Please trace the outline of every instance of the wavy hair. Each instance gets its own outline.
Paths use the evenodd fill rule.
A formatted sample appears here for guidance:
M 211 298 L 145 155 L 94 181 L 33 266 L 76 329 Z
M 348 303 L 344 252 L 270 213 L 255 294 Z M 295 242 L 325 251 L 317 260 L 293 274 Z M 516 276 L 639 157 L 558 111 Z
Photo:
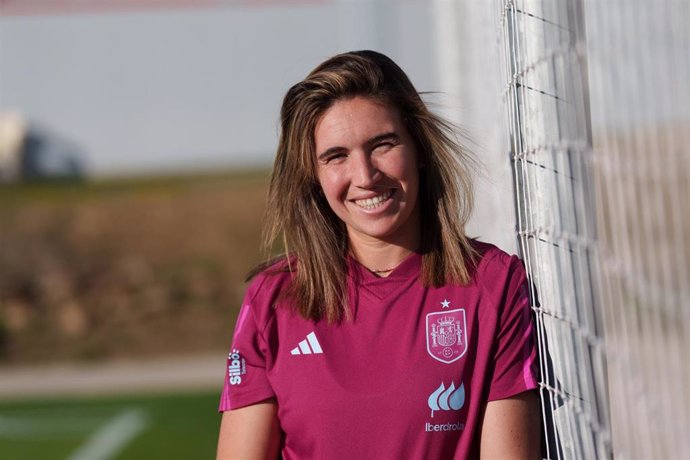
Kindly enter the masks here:
M 335 322 L 352 317 L 348 305 L 347 272 L 348 238 L 345 226 L 331 209 L 322 192 L 317 178 L 315 144 L 315 127 L 325 111 L 337 101 L 360 96 L 376 100 L 399 110 L 405 125 L 415 142 L 421 163 L 419 196 L 422 266 L 421 281 L 424 285 L 437 287 L 449 283 L 468 284 L 476 255 L 465 232 L 465 225 L 471 213 L 473 202 L 473 190 L 470 171 L 475 162 L 457 142 L 455 127 L 429 111 L 404 71 L 386 55 L 368 50 L 339 54 L 320 64 L 302 81 L 291 87 L 284 98 L 280 115 L 281 130 L 278 148 L 270 181 L 264 226 L 264 247 L 269 252 L 281 238 L 286 252 L 278 258 L 284 262 L 276 265 L 275 258 L 256 268 L 249 277 L 265 269 L 292 272 L 292 282 L 285 294 L 301 316 L 308 319 Z

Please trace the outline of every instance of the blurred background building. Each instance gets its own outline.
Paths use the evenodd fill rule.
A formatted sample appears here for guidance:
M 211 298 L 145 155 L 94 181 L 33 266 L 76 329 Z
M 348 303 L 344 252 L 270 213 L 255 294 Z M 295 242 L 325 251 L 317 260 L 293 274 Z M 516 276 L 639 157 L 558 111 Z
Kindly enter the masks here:
M 84 168 L 78 147 L 54 134 L 34 126 L 28 126 L 22 115 L 17 113 L 0 114 L 0 183 L 6 183 L 22 181 L 49 180 L 74 180 L 82 177 Z

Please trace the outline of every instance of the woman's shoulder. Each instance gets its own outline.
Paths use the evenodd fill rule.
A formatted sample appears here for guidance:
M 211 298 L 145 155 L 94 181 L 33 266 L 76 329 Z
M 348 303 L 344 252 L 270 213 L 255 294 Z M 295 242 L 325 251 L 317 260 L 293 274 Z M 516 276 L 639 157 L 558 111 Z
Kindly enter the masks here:
M 281 294 L 287 289 L 294 272 L 294 261 L 283 256 L 263 263 L 254 268 L 247 276 L 247 286 L 244 303 L 249 304 L 256 308 L 262 305 L 268 305 L 274 307 Z
M 522 262 L 518 256 L 510 254 L 490 243 L 483 242 L 476 240 L 471 240 L 471 244 L 477 255 L 477 269 L 475 274 L 477 281 L 482 282 L 488 279 L 494 281 L 500 278 L 508 277 L 516 271 L 520 272 L 524 271 Z

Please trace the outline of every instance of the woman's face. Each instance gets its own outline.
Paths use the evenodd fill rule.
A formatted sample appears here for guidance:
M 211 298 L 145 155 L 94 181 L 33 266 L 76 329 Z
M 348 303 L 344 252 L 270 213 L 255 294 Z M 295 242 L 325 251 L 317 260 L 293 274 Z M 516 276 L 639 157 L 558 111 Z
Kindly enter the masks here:
M 324 194 L 332 210 L 345 223 L 351 244 L 356 245 L 376 240 L 414 248 L 418 247 L 419 231 L 418 195 L 419 183 L 419 159 L 414 142 L 396 109 L 375 100 L 363 97 L 356 97 L 335 102 L 324 114 L 316 125 L 315 140 L 317 175 Z

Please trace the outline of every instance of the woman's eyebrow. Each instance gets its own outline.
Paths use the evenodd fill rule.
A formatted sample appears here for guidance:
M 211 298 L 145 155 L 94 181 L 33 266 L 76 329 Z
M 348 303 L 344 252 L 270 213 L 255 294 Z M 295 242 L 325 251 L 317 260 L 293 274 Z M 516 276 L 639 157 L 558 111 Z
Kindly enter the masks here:
M 368 140 L 366 144 L 370 146 L 384 141 L 399 141 L 400 137 L 396 132 L 388 132 L 376 136 Z

